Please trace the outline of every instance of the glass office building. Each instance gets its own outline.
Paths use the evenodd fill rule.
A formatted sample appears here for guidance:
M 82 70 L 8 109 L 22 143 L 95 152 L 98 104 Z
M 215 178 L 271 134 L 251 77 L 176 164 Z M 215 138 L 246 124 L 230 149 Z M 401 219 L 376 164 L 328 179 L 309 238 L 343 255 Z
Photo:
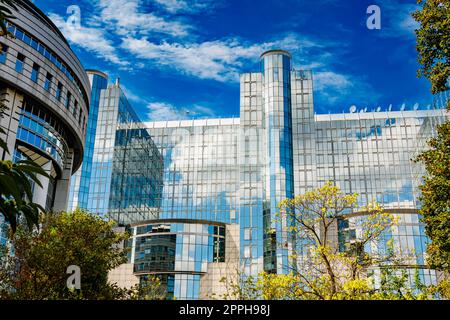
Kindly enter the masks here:
M 162 157 L 151 138 L 148 131 L 144 128 L 139 126 L 140 120 L 132 108 L 117 81 L 99 92 L 98 115 L 96 123 L 95 138 L 93 142 L 92 159 L 88 164 L 91 168 L 88 177 L 81 175 L 81 179 L 88 179 L 89 185 L 86 209 L 91 212 L 114 219 L 120 224 L 125 225 L 135 221 L 147 220 L 156 217 L 161 200 L 162 178 Z
M 162 189 L 163 162 L 161 155 L 155 145 L 146 129 L 142 128 L 133 128 L 129 120 L 124 114 L 130 112 L 127 109 L 119 118 L 120 123 L 116 131 L 115 136 L 112 173 L 108 209 L 109 207 L 108 216 L 123 225 L 127 225 L 134 222 L 152 219 L 158 216 L 160 206 Z M 95 164 L 98 169 L 98 162 Z
M 168 297 L 179 299 L 196 299 L 206 296 L 219 282 L 220 276 L 238 268 L 239 244 L 239 184 L 240 168 L 237 162 L 237 150 L 238 144 L 236 138 L 239 132 L 238 119 L 214 120 L 150 123 L 147 127 L 164 160 L 163 190 L 158 218 L 145 221 L 139 221 L 131 225 L 133 234 L 131 245 L 131 262 L 134 266 L 133 270 L 135 275 L 141 278 L 150 274 L 159 276 L 167 288 Z
M 119 80 L 114 84 L 108 85 L 108 76 L 100 71 L 87 70 L 91 86 L 91 105 L 85 143 L 86 147 L 82 167 L 72 177 L 68 210 L 80 208 L 114 221 L 118 222 L 118 231 L 124 231 L 125 227 L 135 222 L 154 220 L 158 217 L 162 197 L 163 159 L 160 152 L 151 138 L 148 130 L 142 126 L 141 122 L 127 99 L 120 86 Z M 130 272 L 123 273 L 123 267 L 111 273 L 112 281 L 126 277 L 126 285 L 135 285 L 137 277 Z M 127 263 L 125 270 L 129 266 L 132 270 L 133 266 Z M 166 277 L 166 282 L 172 279 Z M 114 272 L 119 275 L 114 277 Z
M 100 71 L 94 70 L 86 70 L 91 87 L 91 93 L 90 104 L 85 141 L 85 150 L 81 166 L 74 175 L 72 175 L 69 193 L 68 210 L 71 211 L 77 208 L 87 209 L 91 174 L 93 158 L 94 147 L 99 109 L 100 91 L 106 89 L 108 84 L 108 76 Z
M 384 242 L 392 238 L 396 249 L 404 253 L 414 252 L 409 263 L 413 270 L 418 269 L 424 283 L 434 282 L 435 272 L 426 268 L 424 254 L 427 242 L 423 225 L 419 220 L 418 186 L 424 168 L 410 160 L 426 146 L 426 140 L 435 134 L 435 126 L 449 117 L 444 109 L 316 115 L 314 111 L 313 94 L 313 72 L 305 70 L 292 70 L 290 53 L 280 50 L 272 50 L 261 55 L 261 72 L 242 74 L 240 78 L 240 118 L 148 122 L 144 123 L 163 158 L 163 185 L 158 215 L 151 219 L 132 223 L 131 260 L 134 275 L 141 278 L 150 274 L 159 275 L 167 287 L 168 295 L 177 299 L 202 299 L 223 292 L 224 286 L 218 281 L 224 276 L 230 278 L 238 276 L 239 270 L 248 275 L 264 271 L 282 273 L 289 271 L 289 253 L 298 246 L 286 229 L 290 221 L 275 220 L 278 202 L 332 181 L 347 193 L 359 192 L 358 205 L 365 205 L 374 200 L 380 202 L 386 210 L 399 217 L 399 224 L 383 236 Z M 365 214 L 356 210 L 340 221 L 337 227 L 336 246 L 342 249 L 357 235 L 357 220 Z M 376 246 L 366 250 L 383 250 Z

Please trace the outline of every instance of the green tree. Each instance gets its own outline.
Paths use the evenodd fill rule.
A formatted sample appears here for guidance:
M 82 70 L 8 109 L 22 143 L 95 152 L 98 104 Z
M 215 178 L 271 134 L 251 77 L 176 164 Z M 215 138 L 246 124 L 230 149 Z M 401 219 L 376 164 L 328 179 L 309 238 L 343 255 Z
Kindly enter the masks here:
M 445 271 L 450 271 L 450 241 L 449 237 L 450 233 L 450 121 L 437 128 L 437 136 L 429 141 L 430 149 L 424 152 L 418 156 L 417 160 L 422 162 L 425 166 L 427 174 L 424 178 L 423 184 L 420 186 L 421 194 L 420 200 L 422 206 L 420 212 L 423 216 L 422 220 L 425 224 L 425 229 L 427 236 L 431 239 L 431 243 L 427 247 L 428 258 L 427 263 L 433 268 Z
M 259 299 L 270 300 L 297 300 L 302 298 L 303 293 L 299 286 L 299 280 L 298 276 L 292 273 L 288 274 L 272 274 L 264 272 L 259 273 L 257 276 L 249 276 L 245 275 L 240 271 L 232 278 L 222 277 L 221 283 L 225 284 L 225 292 L 218 296 L 219 299 L 228 300 L 255 300 Z
M 343 219 L 357 207 L 357 194 L 346 195 L 342 193 L 340 189 L 330 182 L 321 187 L 307 192 L 292 199 L 286 199 L 279 204 L 280 212 L 278 218 L 283 225 L 288 226 L 286 232 L 298 244 L 290 249 L 291 273 L 287 274 L 272 274 L 262 273 L 255 277 L 246 277 L 242 275 L 237 279 L 223 279 L 227 282 L 226 293 L 221 297 L 227 299 L 252 299 L 256 298 L 271 299 L 286 299 L 319 300 L 342 299 L 370 299 L 376 291 L 373 281 L 369 276 L 370 268 L 396 262 L 396 256 L 391 252 L 379 252 L 367 253 L 364 249 L 368 244 L 378 241 L 383 232 L 394 225 L 396 221 L 392 215 L 383 212 L 379 204 L 373 203 L 366 207 L 357 209 L 365 214 L 352 220 L 353 227 L 359 230 L 358 235 L 346 247 L 342 253 L 337 244 L 338 238 L 336 232 L 338 222 Z M 287 247 L 281 242 L 279 246 Z
M 13 243 L 14 249 L 14 255 L 3 255 L 0 261 L 0 298 L 17 299 L 121 299 L 133 297 L 133 291 L 122 289 L 108 282 L 108 272 L 112 269 L 127 261 L 126 251 L 119 245 L 130 236 L 124 233 L 118 233 L 114 231 L 114 222 L 105 221 L 99 217 L 81 210 L 77 210 L 71 213 L 47 213 L 42 215 L 40 220 L 41 226 L 40 230 L 35 229 L 31 232 L 20 226 L 15 234 Z M 81 271 L 81 290 L 67 289 L 67 268 L 72 265 L 77 265 Z
M 153 275 L 149 275 L 140 280 L 142 281 L 133 287 L 128 295 L 127 299 L 134 300 L 165 300 L 166 298 L 167 287 L 161 283 L 161 279 L 157 276 Z
M 416 30 L 417 42 L 418 59 L 422 67 L 418 72 L 418 76 L 425 76 L 431 82 L 433 94 L 445 91 L 450 89 L 448 81 L 450 77 L 450 2 L 447 0 L 418 0 L 418 4 L 422 4 L 422 9 L 412 14 L 416 21 L 420 23 L 420 28 Z
M 431 243 L 428 247 L 427 252 L 429 256 L 427 260 L 431 267 L 449 272 L 450 263 L 450 241 L 448 236 L 450 232 L 450 121 L 437 127 L 437 136 L 429 141 L 429 150 L 422 153 L 416 160 L 424 163 L 427 174 L 420 188 L 422 194 L 420 199 L 422 203 L 421 213 L 423 217 L 427 236 L 431 239 Z M 417 49 L 419 56 L 419 61 L 422 67 L 419 71 L 419 75 L 423 75 L 431 82 L 433 94 L 449 90 L 450 68 L 450 2 L 446 0 L 419 0 L 418 3 L 423 5 L 421 9 L 412 15 L 420 24 L 420 28 L 416 31 L 417 39 Z M 447 101 L 447 108 L 450 109 L 450 101 Z

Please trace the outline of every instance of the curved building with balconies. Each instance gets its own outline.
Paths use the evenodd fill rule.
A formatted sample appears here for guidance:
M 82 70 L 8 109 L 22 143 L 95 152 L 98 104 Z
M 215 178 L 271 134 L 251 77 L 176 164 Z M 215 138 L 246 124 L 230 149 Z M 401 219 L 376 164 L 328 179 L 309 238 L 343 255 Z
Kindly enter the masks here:
M 17 3 L 17 10 L 13 10 L 14 19 L 7 21 L 7 27 L 12 36 L 0 37 L 0 98 L 7 107 L 6 113 L 0 120 L 0 124 L 5 133 L 1 136 L 7 143 L 10 154 L 3 150 L 1 160 L 11 159 L 15 161 L 25 158 L 31 159 L 43 167 L 49 174 L 51 178 L 42 178 L 42 188 L 35 184 L 33 201 L 40 204 L 47 209 L 66 210 L 70 177 L 80 166 L 83 158 L 86 129 L 89 110 L 90 84 L 84 68 L 62 34 L 49 18 L 30 1 L 26 0 Z

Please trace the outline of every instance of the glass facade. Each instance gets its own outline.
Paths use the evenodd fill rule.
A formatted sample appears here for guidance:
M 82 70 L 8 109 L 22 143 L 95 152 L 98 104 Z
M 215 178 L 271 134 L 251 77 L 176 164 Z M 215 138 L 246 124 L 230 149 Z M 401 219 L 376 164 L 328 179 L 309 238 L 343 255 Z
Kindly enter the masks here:
M 209 263 L 225 263 L 225 226 L 217 224 L 170 222 L 159 223 L 135 226 L 132 243 L 132 261 L 134 265 L 134 273 L 142 279 L 151 274 L 164 279 L 168 277 L 167 290 L 167 297 L 181 299 L 197 299 L 200 293 L 201 281 L 201 276 L 207 273 Z
M 429 239 L 425 236 L 424 224 L 419 221 L 420 217 L 416 210 L 406 209 L 385 210 L 391 213 L 398 220 L 397 224 L 390 230 L 386 230 L 377 242 L 372 242 L 366 245 L 365 251 L 374 254 L 387 254 L 388 241 L 392 240 L 394 245 L 393 249 L 396 254 L 404 258 L 403 264 L 411 267 L 406 269 L 410 283 L 414 283 L 414 278 L 417 272 L 421 282 L 427 285 L 436 283 L 436 271 L 426 268 L 425 257 L 425 252 Z M 356 215 L 340 220 L 338 224 L 338 242 L 340 251 L 346 250 L 351 243 L 356 239 L 361 231 L 359 227 L 365 218 L 364 214 L 360 216 Z M 379 276 L 380 272 L 377 268 L 371 271 L 375 274 L 375 281 L 380 281 Z
M 23 72 L 23 69 L 25 57 L 24 55 L 19 53 L 17 56 L 15 67 L 16 72 L 21 73 Z
M 238 143 L 237 139 L 238 127 L 232 122 L 226 123 L 218 120 L 207 123 L 183 121 L 165 126 L 165 123 L 156 123 L 154 127 L 147 127 L 153 140 L 158 147 L 164 160 L 163 190 L 160 215 L 160 219 L 187 219 L 213 221 L 225 223 L 237 223 L 237 214 L 239 168 L 237 164 L 237 153 Z
M 99 108 L 99 103 L 101 90 L 106 89 L 108 82 L 108 78 L 105 74 L 95 71 L 87 71 L 91 86 L 91 95 L 89 112 L 85 140 L 85 150 L 82 165 L 72 177 L 69 192 L 68 210 L 73 210 L 78 207 L 83 209 L 87 209 L 90 182 L 93 158 L 94 146 Z
M 188 246 L 178 247 L 180 232 L 174 225 L 193 226 L 223 224 L 226 229 L 236 227 L 238 234 L 231 239 L 226 231 L 223 243 L 233 240 L 236 246 L 238 265 L 248 275 L 263 271 L 282 273 L 289 271 L 289 253 L 306 244 L 286 232 L 289 221 L 280 221 L 275 218 L 279 201 L 307 191 L 332 181 L 346 193 L 359 193 L 358 204 L 365 205 L 375 199 L 387 210 L 399 218 L 398 226 L 383 235 L 383 240 L 365 249 L 370 250 L 386 250 L 387 240 L 393 239 L 395 249 L 402 253 L 413 253 L 408 271 L 412 276 L 416 268 L 426 283 L 435 282 L 435 272 L 425 268 L 424 256 L 427 240 L 419 215 L 418 186 L 424 168 L 410 160 L 426 146 L 426 140 L 435 134 L 435 126 L 448 118 L 448 113 L 443 109 L 426 110 L 318 115 L 314 113 L 312 72 L 307 70 L 292 70 L 289 53 L 281 50 L 272 50 L 261 55 L 261 72 L 243 74 L 240 78 L 240 118 L 150 122 L 145 124 L 163 157 L 164 164 L 163 185 L 160 214 L 156 222 L 167 229 L 153 233 L 159 237 L 148 241 L 149 246 L 155 245 L 162 252 L 170 274 L 174 274 L 174 297 L 180 299 L 204 297 L 202 283 L 224 263 L 229 270 L 234 259 L 229 256 L 232 245 L 225 245 L 223 260 L 213 260 L 208 253 L 205 268 L 195 266 L 207 241 L 195 236 L 190 238 L 191 250 Z M 349 213 L 338 225 L 334 241 L 342 251 L 358 234 L 357 222 L 364 214 L 357 212 Z M 161 274 L 164 265 L 156 262 L 146 264 L 136 257 L 135 263 L 144 263 L 138 274 Z M 134 225 L 135 238 L 141 231 L 142 225 Z M 133 250 L 153 250 L 136 244 Z M 189 251 L 191 263 L 181 257 Z M 161 253 L 154 253 L 154 262 L 162 258 Z M 199 276 L 200 290 L 194 284 Z M 152 258 L 144 253 L 142 259 Z M 205 232 L 195 232 L 208 237 Z
M 162 182 L 162 169 L 163 163 L 162 158 L 159 152 L 146 129 L 134 129 L 130 123 L 122 123 L 116 133 L 113 160 L 113 166 L 110 191 L 109 216 L 122 224 L 129 224 L 138 221 L 144 221 L 158 217 L 159 209 L 161 204 Z
M 266 181 L 265 188 L 266 221 L 265 232 L 276 236 L 271 238 L 265 254 L 265 267 L 268 272 L 283 272 L 288 267 L 288 246 L 292 245 L 288 235 L 283 232 L 286 228 L 283 224 L 290 223 L 286 221 L 279 222 L 274 216 L 278 211 L 278 205 L 282 200 L 293 197 L 293 162 L 291 92 L 290 55 L 286 52 L 277 50 L 266 52 L 261 58 L 262 88 L 262 101 L 265 118 L 265 130 L 267 162 L 265 176 Z M 289 245 L 280 247 L 274 244 L 281 242 Z
M 175 123 L 155 123 L 147 128 L 161 155 L 161 187 L 158 202 L 159 208 L 155 223 L 140 223 L 133 225 L 134 234 L 132 247 L 133 253 L 131 260 L 134 264 L 135 274 L 142 278 L 151 273 L 160 276 L 168 274 L 173 285 L 173 293 L 168 289 L 168 297 L 179 299 L 195 299 L 199 297 L 202 285 L 202 278 L 208 271 L 208 266 L 217 264 L 225 265 L 225 253 L 226 249 L 225 224 L 238 224 L 239 183 L 240 175 L 237 157 L 239 131 L 235 121 L 212 120 L 207 122 L 197 121 L 182 121 Z
M 19 118 L 19 127 L 17 133 L 17 139 L 30 145 L 40 150 L 50 157 L 59 165 L 61 172 L 68 153 L 67 138 L 64 129 L 59 123 L 55 117 L 30 101 L 26 100 Z
M 446 90 L 448 91 L 441 92 L 437 94 L 434 95 L 433 104 L 433 108 L 438 109 L 447 107 L 447 104 L 450 98 L 450 90 Z M 450 88 L 450 79 L 447 84 L 447 87 Z
M 360 195 L 358 199 L 359 205 L 363 206 L 374 200 L 381 204 L 386 211 L 391 213 L 399 219 L 397 226 L 384 234 L 385 242 L 392 238 L 394 245 L 394 250 L 405 258 L 410 266 L 420 266 L 419 275 L 426 284 L 436 280 L 434 271 L 425 268 L 425 251 L 428 240 L 424 232 L 424 226 L 419 220 L 418 186 L 423 172 L 412 160 L 424 147 L 427 141 L 434 133 L 434 128 L 447 117 L 442 109 L 428 111 L 411 111 L 401 112 L 340 115 L 321 115 L 316 117 L 316 147 L 315 151 L 317 180 L 319 185 L 332 180 L 347 194 L 356 192 Z M 358 233 L 356 218 L 352 217 L 347 220 L 348 227 L 343 224 L 338 226 L 341 248 L 345 240 L 352 240 Z M 378 244 L 371 244 L 366 251 L 386 250 L 386 245 Z M 415 275 L 412 268 L 410 273 L 411 281 Z
M 5 45 L 1 43 L 0 44 L 0 63 L 3 63 L 3 65 L 6 61 L 6 57 L 8 49 L 9 48 Z
M 162 176 L 162 158 L 146 129 L 139 127 L 139 119 L 118 84 L 114 84 L 101 91 L 100 95 L 94 145 L 92 156 L 92 165 L 90 169 L 89 186 L 89 193 L 87 199 L 87 210 L 115 220 L 121 224 L 128 224 L 138 221 L 144 221 L 156 217 L 161 200 Z

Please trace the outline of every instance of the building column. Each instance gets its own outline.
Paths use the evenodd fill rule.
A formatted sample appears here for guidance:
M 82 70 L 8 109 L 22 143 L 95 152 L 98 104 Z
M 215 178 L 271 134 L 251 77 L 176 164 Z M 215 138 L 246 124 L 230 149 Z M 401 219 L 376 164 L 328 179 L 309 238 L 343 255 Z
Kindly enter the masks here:
M 55 195 L 53 210 L 57 212 L 60 211 L 65 211 L 67 210 L 69 191 L 71 175 L 72 175 L 73 157 L 73 149 L 69 149 L 69 154 L 68 152 L 67 158 L 65 162 L 61 178 L 57 181 Z
M 44 176 L 38 175 L 40 181 L 42 185 L 42 187 L 38 186 L 40 185 L 35 184 L 33 192 L 33 202 L 40 205 L 44 208 L 46 207 L 47 198 L 49 186 L 49 178 Z M 52 168 L 52 163 L 50 160 L 43 165 L 41 167 L 46 173 L 50 175 Z

